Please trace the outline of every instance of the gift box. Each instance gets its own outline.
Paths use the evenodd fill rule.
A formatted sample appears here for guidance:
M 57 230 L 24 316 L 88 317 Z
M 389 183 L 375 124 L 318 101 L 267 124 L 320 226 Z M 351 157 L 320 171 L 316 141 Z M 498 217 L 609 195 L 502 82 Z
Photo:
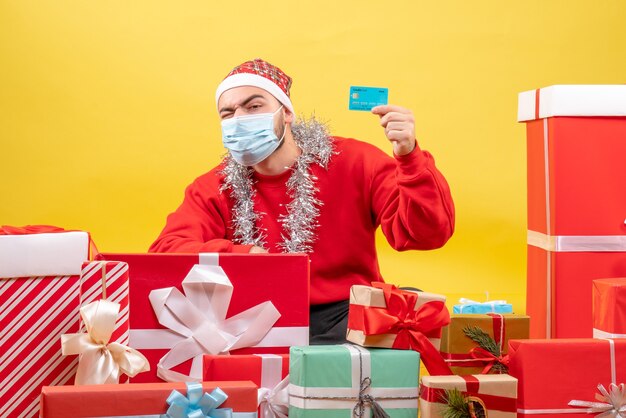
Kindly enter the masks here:
M 83 263 L 81 272 L 80 285 L 80 306 L 84 306 L 100 299 L 104 299 L 120 304 L 120 313 L 114 330 L 111 337 L 111 342 L 116 342 L 127 346 L 129 342 L 129 286 L 128 267 L 127 263 L 116 261 L 89 261 Z M 85 331 L 84 324 L 81 324 L 81 331 Z
M 147 361 L 140 353 L 128 347 L 129 325 L 128 265 L 122 262 L 88 261 L 83 264 L 80 280 L 80 332 L 61 335 L 62 354 L 68 356 L 78 355 L 78 366 L 75 378 L 75 385 L 114 383 L 127 383 L 129 375 L 133 376 L 149 368 Z
M 609 278 L 605 279 L 598 279 L 593 281 L 593 298 L 592 302 L 593 314 L 593 334 L 594 338 L 626 338 L 626 278 Z
M 605 86 L 580 85 L 576 86 L 553 86 L 520 94 L 518 120 L 526 123 L 527 130 L 528 230 L 527 306 L 526 313 L 532 318 L 530 338 L 567 338 L 592 336 L 591 281 L 598 278 L 626 276 L 626 198 L 623 181 L 626 176 L 626 165 L 622 163 L 626 150 L 626 85 Z
M 202 355 L 229 351 L 233 354 L 286 354 L 291 345 L 308 344 L 309 304 L 309 256 L 297 254 L 99 254 L 98 259 L 128 262 L 130 281 L 130 346 L 141 351 L 150 361 L 151 371 L 132 378 L 130 382 L 155 382 L 163 380 L 200 380 L 202 372 Z M 272 317 L 269 326 L 267 318 Z
M 527 313 L 532 319 L 530 326 L 530 338 L 538 338 L 547 337 L 562 338 L 575 336 L 580 337 L 592 337 L 593 320 L 591 286 L 594 279 L 613 276 L 626 275 L 626 254 L 621 252 L 576 252 L 548 251 L 530 244 L 527 248 L 528 271 L 527 292 Z
M 394 286 L 374 281 L 373 287 L 357 285 L 351 287 L 348 325 L 347 340 L 361 346 L 403 349 L 413 349 L 420 352 L 422 361 L 431 374 L 452 374 L 438 352 L 441 340 L 441 328 L 449 323 L 450 317 L 446 307 L 444 296 L 430 293 L 401 290 Z
M 37 416 L 39 405 L 39 394 L 42 386 L 72 384 L 77 366 L 77 358 L 63 357 L 61 351 L 60 335 L 79 331 L 79 277 L 81 265 L 88 255 L 89 237 L 86 232 L 64 232 L 60 228 L 36 226 L 25 228 L 3 227 L 0 236 L 0 326 L 3 331 L 0 341 L 0 416 L 12 416 L 31 417 Z M 25 274 L 33 277 L 14 277 Z M 13 232 L 20 235 L 2 235 Z
M 589 417 L 588 407 L 576 402 L 571 406 L 570 401 L 597 402 L 598 385 L 602 385 L 609 390 L 612 383 L 626 382 L 626 340 L 594 339 L 537 339 L 535 340 L 511 340 L 509 352 L 510 358 L 509 373 L 519 380 L 517 411 L 519 417 L 539 415 L 543 417 L 558 417 L 565 413 L 569 417 Z
M 61 228 L 44 225 L 35 225 L 24 227 L 16 227 L 4 226 L 0 227 L 0 278 L 30 277 L 56 275 L 61 276 L 74 276 L 80 274 L 82 262 L 89 258 L 90 238 L 88 232 L 78 231 L 66 231 Z
M 164 416 L 170 406 L 167 401 L 179 401 L 183 405 L 191 403 L 188 411 L 182 410 L 180 414 L 166 416 L 188 416 L 189 411 L 193 411 L 206 404 L 220 409 L 233 408 L 233 418 L 256 418 L 256 385 L 248 381 L 232 381 L 230 382 L 207 382 L 192 385 L 190 389 L 183 383 L 156 383 L 117 385 L 100 385 L 44 387 L 41 392 L 41 418 L 50 418 L 116 417 L 143 416 L 155 417 Z M 195 400 L 201 394 L 212 394 L 217 388 L 221 389 L 213 394 L 216 401 Z M 221 391 L 227 396 L 227 400 L 222 401 Z M 179 391 L 178 395 L 172 395 L 173 391 Z M 211 414 L 210 416 L 227 416 L 225 415 Z
M 508 373 L 508 340 L 513 339 L 527 339 L 529 334 L 529 317 L 524 315 L 508 314 L 453 314 L 449 325 L 445 326 L 442 331 L 442 337 L 440 350 L 443 357 L 450 367 L 453 373 L 459 375 L 466 375 L 492 373 Z
M 474 301 L 469 299 L 461 298 L 460 303 L 453 306 L 453 314 L 477 314 L 498 313 L 502 314 L 513 313 L 512 305 L 503 300 L 480 302 Z
M 259 387 L 258 397 L 259 407 L 259 416 L 267 418 L 276 417 L 275 410 L 287 415 L 288 411 L 288 392 L 289 354 L 278 355 L 270 354 L 255 354 L 253 355 L 203 355 L 203 381 L 226 380 L 250 380 Z
M 371 409 L 383 409 L 392 418 L 415 418 L 417 414 L 419 353 L 409 350 L 367 349 L 352 344 L 300 347 L 292 347 L 290 354 L 289 418 L 340 417 L 350 418 L 354 416 L 370 417 Z
M 497 418 L 516 418 L 517 379 L 503 373 L 502 375 L 435 376 L 424 376 L 421 381 L 420 392 L 420 416 L 426 418 L 441 418 L 445 416 L 445 410 L 452 406 L 463 410 L 467 404 L 468 413 L 464 415 L 468 418 L 486 416 Z
M 252 355 L 203 355 L 203 381 L 220 380 L 250 380 L 256 384 L 259 388 L 273 388 L 285 378 L 289 373 L 289 354 L 283 354 L 279 355 L 271 354 L 256 354 Z

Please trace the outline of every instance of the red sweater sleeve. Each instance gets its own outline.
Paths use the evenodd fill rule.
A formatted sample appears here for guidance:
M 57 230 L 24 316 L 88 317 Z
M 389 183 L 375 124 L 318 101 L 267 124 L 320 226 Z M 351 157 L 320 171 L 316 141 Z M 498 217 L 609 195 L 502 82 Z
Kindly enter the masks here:
M 227 226 L 226 217 L 229 212 L 225 201 L 218 188 L 215 173 L 211 172 L 195 180 L 186 190 L 183 202 L 176 211 L 168 216 L 165 227 L 155 242 L 149 247 L 149 252 L 195 253 L 202 252 L 236 252 L 247 253 L 253 245 L 237 245 L 227 238 L 226 230 Z
M 400 251 L 413 249 L 420 250 L 434 249 L 443 246 L 451 236 L 454 230 L 454 207 L 448 184 L 443 176 L 436 168 L 433 157 L 427 152 L 417 146 L 412 152 L 403 156 L 395 156 L 395 161 L 387 156 L 378 158 L 371 185 L 372 206 L 377 225 L 379 223 L 385 236 L 393 248 Z

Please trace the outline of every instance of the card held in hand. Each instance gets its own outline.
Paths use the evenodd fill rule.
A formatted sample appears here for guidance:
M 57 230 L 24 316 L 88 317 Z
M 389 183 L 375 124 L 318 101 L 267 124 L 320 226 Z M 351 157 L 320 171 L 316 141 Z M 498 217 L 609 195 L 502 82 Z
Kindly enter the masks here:
M 388 102 L 388 88 L 376 87 L 354 86 L 350 86 L 349 110 L 366 111 L 371 111 L 372 108 L 379 105 L 386 105 Z

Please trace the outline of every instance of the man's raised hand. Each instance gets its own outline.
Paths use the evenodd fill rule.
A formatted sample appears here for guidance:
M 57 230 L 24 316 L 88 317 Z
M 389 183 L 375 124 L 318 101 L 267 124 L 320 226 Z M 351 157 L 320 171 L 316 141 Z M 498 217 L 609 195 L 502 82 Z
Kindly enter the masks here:
M 394 105 L 380 105 L 371 109 L 372 113 L 380 116 L 380 125 L 384 128 L 386 137 L 393 145 L 393 150 L 395 155 L 400 156 L 410 153 L 416 146 L 415 129 L 415 125 L 413 113 L 408 109 Z

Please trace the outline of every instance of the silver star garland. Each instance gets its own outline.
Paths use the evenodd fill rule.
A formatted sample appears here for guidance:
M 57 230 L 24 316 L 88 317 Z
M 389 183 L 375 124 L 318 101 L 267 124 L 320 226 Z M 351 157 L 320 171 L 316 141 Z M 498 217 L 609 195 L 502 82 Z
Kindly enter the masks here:
M 301 148 L 302 152 L 291 169 L 292 173 L 287 182 L 287 192 L 292 201 L 286 206 L 287 214 L 280 217 L 279 222 L 283 224 L 282 242 L 277 245 L 286 253 L 305 252 L 312 252 L 312 245 L 316 238 L 315 231 L 319 225 L 317 221 L 322 203 L 315 195 L 318 191 L 315 182 L 318 178 L 311 173 L 309 168 L 311 164 L 318 164 L 326 170 L 331 157 L 335 153 L 326 125 L 318 121 L 313 116 L 308 119 L 301 119 L 291 127 L 295 142 Z M 235 203 L 232 210 L 233 226 L 233 240 L 237 243 L 265 247 L 267 234 L 265 230 L 258 227 L 259 221 L 264 214 L 256 212 L 254 208 L 254 198 L 256 194 L 252 177 L 253 169 L 239 164 L 227 154 L 225 158 L 225 166 L 222 172 L 224 179 L 220 191 L 229 190 Z

